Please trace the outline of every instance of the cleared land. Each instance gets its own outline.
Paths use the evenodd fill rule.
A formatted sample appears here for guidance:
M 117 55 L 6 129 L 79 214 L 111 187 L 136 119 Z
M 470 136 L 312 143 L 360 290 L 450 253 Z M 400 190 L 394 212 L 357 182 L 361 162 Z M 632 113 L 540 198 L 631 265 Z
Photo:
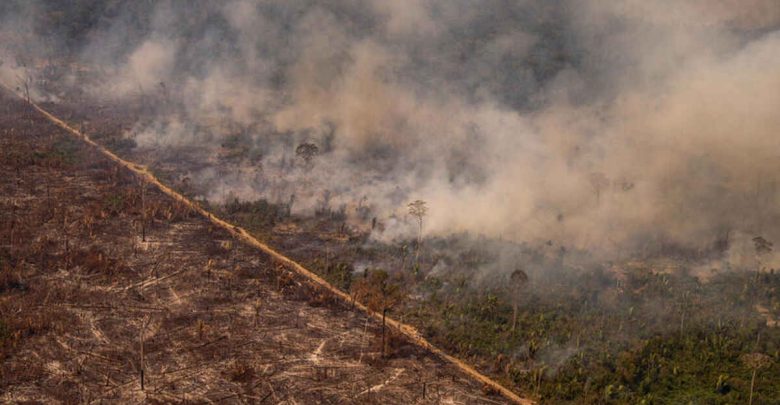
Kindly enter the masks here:
M 231 238 L 228 233 L 146 185 L 84 144 L 77 142 L 21 102 L 4 93 L 0 97 L 0 309 L 0 402 L 124 402 L 320 403 L 503 403 L 503 399 L 488 392 L 445 362 L 388 331 L 385 357 L 382 353 L 382 326 L 333 299 L 282 265 Z

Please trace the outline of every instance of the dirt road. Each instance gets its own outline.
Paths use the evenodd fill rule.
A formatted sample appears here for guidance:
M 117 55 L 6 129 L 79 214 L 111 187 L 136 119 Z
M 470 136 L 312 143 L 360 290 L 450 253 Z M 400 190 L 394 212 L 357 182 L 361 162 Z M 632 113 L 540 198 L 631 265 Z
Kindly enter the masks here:
M 396 335 L 390 339 L 386 359 L 380 355 L 380 325 L 315 286 L 282 263 L 246 245 L 200 215 L 149 186 L 81 142 L 76 141 L 21 102 L 3 93 L 0 97 L 0 268 L 0 327 L 2 363 L 0 370 L 0 402 L 40 401 L 137 403 L 141 402 L 300 403 L 504 403 L 504 398 L 488 392 L 449 363 Z

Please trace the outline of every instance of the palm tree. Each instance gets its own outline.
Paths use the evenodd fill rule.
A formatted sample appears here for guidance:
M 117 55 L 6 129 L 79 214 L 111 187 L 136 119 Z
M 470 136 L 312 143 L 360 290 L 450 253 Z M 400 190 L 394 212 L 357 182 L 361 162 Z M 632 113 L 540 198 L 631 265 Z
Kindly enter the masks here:
M 753 397 L 755 381 L 756 376 L 759 369 L 766 368 L 770 366 L 772 361 L 771 357 L 761 353 L 750 353 L 742 356 L 742 360 L 752 371 L 749 400 L 749 405 L 752 405 L 753 401 Z

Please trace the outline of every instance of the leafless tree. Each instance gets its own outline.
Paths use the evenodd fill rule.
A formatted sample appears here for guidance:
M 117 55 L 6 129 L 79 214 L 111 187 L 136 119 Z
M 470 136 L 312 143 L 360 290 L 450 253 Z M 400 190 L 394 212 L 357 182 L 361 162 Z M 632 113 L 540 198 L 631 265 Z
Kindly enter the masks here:
M 408 213 L 412 216 L 417 220 L 418 224 L 418 230 L 417 247 L 415 261 L 417 262 L 419 255 L 420 248 L 422 240 L 423 219 L 427 213 L 428 209 L 425 201 L 421 200 L 416 200 L 408 204 Z
M 680 313 L 680 333 L 683 334 L 684 332 L 685 320 L 686 312 L 689 312 L 689 308 L 692 304 L 692 300 L 691 295 L 689 291 L 684 291 L 680 297 L 679 296 L 678 306 Z
M 146 184 L 142 179 L 139 184 L 141 191 L 141 224 L 142 238 L 142 242 L 146 242 L 146 211 L 145 196 Z
M 520 294 L 528 282 L 528 276 L 523 270 L 518 268 L 511 273 L 509 282 L 511 290 L 511 299 L 513 307 L 513 313 L 511 329 L 513 333 L 516 329 L 518 313 L 518 309 L 520 298 Z
M 31 99 L 30 96 L 30 83 L 32 83 L 32 78 L 29 74 L 29 72 L 26 72 L 25 76 L 17 75 L 17 79 L 21 88 L 24 92 L 24 95 L 27 102 L 30 103 Z
M 756 256 L 757 263 L 756 278 L 757 280 L 760 273 L 762 265 L 762 258 L 772 252 L 773 248 L 773 243 L 767 240 L 760 236 L 752 238 L 754 245 Z
M 610 183 L 608 178 L 604 174 L 600 172 L 595 172 L 590 174 L 589 179 L 590 184 L 596 196 L 597 204 L 601 203 L 600 202 L 600 197 L 603 190 L 608 187 Z
M 139 352 L 140 356 L 139 363 L 139 377 L 140 385 L 142 392 L 145 388 L 145 368 L 144 341 L 144 337 L 145 331 L 151 319 L 147 316 L 142 322 L 141 327 L 139 331 Z

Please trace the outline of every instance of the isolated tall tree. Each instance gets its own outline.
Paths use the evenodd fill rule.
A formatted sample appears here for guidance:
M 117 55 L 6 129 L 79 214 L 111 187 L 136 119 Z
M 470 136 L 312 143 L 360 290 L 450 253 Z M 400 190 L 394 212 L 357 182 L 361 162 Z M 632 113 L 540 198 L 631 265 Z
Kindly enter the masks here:
M 418 229 L 417 248 L 415 260 L 417 262 L 419 255 L 420 248 L 422 239 L 422 235 L 423 219 L 427 213 L 428 209 L 425 201 L 421 200 L 416 200 L 408 204 L 408 213 L 412 216 L 417 220 L 418 224 Z
M 762 369 L 767 368 L 771 365 L 772 361 L 771 357 L 761 353 L 750 353 L 742 356 L 742 360 L 745 365 L 752 370 L 751 384 L 750 386 L 749 405 L 752 405 L 753 401 L 753 397 L 755 382 L 755 380 L 758 370 Z
M 17 75 L 17 79 L 22 90 L 23 90 L 26 101 L 30 103 L 31 99 L 30 94 L 30 85 L 33 80 L 29 73 L 29 71 L 25 70 L 25 76 Z
M 520 294 L 528 282 L 528 276 L 523 270 L 518 268 L 511 273 L 509 282 L 511 291 L 511 299 L 513 307 L 513 313 L 511 330 L 514 334 L 516 328 L 518 313 L 518 309 L 520 298 Z
M 165 82 L 162 81 L 158 83 L 164 104 L 168 104 L 170 94 Z
M 314 159 L 319 153 L 319 149 L 316 144 L 305 142 L 297 146 L 295 153 L 297 157 L 303 160 L 304 166 L 304 170 L 309 171 L 313 168 L 314 163 Z
M 610 183 L 608 178 L 604 174 L 600 172 L 595 172 L 590 174 L 589 179 L 590 184 L 596 196 L 597 204 L 600 204 L 600 198 L 602 191 L 608 187 Z
M 332 199 L 333 195 L 332 195 L 331 191 L 327 189 L 323 191 L 322 196 L 317 202 L 319 206 L 316 210 L 319 214 L 325 215 L 330 213 L 330 203 Z
M 680 313 L 680 333 L 683 334 L 684 332 L 685 320 L 686 312 L 690 312 L 689 308 L 692 304 L 692 300 L 690 291 L 684 291 L 680 296 L 678 302 L 679 309 Z
M 145 195 L 146 183 L 141 179 L 139 185 L 141 189 L 141 222 L 142 242 L 146 242 L 146 212 Z
M 754 246 L 756 254 L 757 266 L 756 279 L 759 276 L 762 265 L 762 258 L 772 252 L 773 248 L 773 243 L 767 240 L 760 236 L 756 236 L 758 237 L 753 238 Z
M 151 319 L 148 315 L 142 323 L 141 327 L 139 331 L 139 350 L 140 354 L 139 365 L 139 375 L 140 385 L 142 392 L 145 388 L 145 363 L 144 344 L 145 332 L 150 322 Z

